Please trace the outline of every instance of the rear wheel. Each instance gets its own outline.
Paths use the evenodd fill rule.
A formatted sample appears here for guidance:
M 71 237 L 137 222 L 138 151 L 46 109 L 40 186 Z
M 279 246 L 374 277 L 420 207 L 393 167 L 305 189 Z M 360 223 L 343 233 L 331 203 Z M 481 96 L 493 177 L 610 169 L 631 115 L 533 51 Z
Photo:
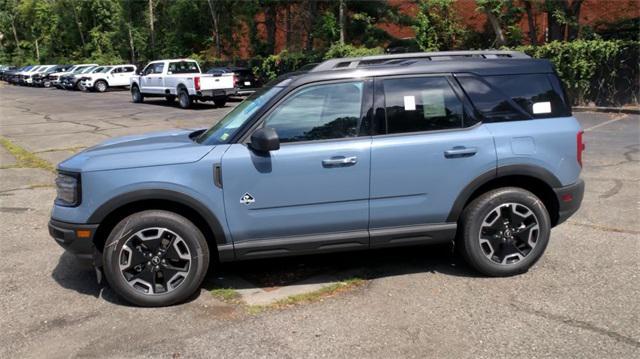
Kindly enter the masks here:
M 105 81 L 101 80 L 98 80 L 94 85 L 94 89 L 99 92 L 104 92 L 108 89 L 108 85 Z
M 218 107 L 224 107 L 227 101 L 227 99 L 226 97 L 223 97 L 219 98 L 214 98 L 214 104 Z
M 133 85 L 131 88 L 132 100 L 134 103 L 141 103 L 144 101 L 144 97 L 139 88 L 137 85 Z
M 199 229 L 187 219 L 173 212 L 157 210 L 148 210 L 131 215 L 116 225 L 107 239 L 103 253 L 104 273 L 113 290 L 127 301 L 140 306 L 166 306 L 184 301 L 198 289 L 206 274 L 209 263 L 209 251 L 205 238 Z
M 520 188 L 508 187 L 494 190 L 486 193 L 477 198 L 466 207 L 461 218 L 461 229 L 458 240 L 458 244 L 465 259 L 473 268 L 488 276 L 508 276 L 526 272 L 542 255 L 549 241 L 551 223 L 548 212 L 540 199 L 530 192 Z
M 181 108 L 186 109 L 190 107 L 192 103 L 192 100 L 188 93 L 186 89 L 180 89 L 179 92 L 178 96 L 179 100 L 179 104 Z

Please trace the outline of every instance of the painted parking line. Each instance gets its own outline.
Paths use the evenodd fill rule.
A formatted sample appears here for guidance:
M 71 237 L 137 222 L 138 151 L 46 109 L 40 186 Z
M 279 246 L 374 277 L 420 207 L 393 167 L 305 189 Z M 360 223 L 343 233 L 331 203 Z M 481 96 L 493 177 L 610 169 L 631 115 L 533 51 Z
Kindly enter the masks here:
M 628 118 L 628 116 L 627 114 L 623 114 L 618 117 L 590 127 L 583 130 L 586 132 L 591 131 L 598 128 L 602 127 L 614 122 Z

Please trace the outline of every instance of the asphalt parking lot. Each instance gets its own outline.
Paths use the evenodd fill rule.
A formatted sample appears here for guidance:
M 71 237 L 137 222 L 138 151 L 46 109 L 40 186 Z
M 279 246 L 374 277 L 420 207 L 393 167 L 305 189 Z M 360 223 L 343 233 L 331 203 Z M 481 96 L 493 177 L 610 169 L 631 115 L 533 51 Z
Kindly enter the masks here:
M 235 102 L 221 108 L 201 103 L 189 111 L 166 105 L 161 98 L 133 105 L 128 92 L 84 93 L 0 85 L 0 134 L 5 145 L 18 146 L 29 156 L 16 158 L 0 146 L 0 253 L 3 259 L 0 269 L 0 357 L 83 357 L 92 356 L 139 357 L 383 357 L 530 357 L 631 358 L 640 357 L 640 115 L 593 113 L 575 113 L 585 130 L 586 151 L 584 156 L 587 190 L 581 210 L 566 223 L 554 229 L 545 255 L 532 270 L 522 276 L 496 279 L 476 276 L 447 246 L 350 253 L 227 264 L 214 271 L 198 296 L 188 303 L 168 308 L 147 309 L 131 307 L 120 301 L 108 287 L 97 285 L 93 271 L 81 268 L 48 236 L 47 223 L 55 192 L 51 167 L 71 154 L 111 137 L 166 129 L 208 127 L 230 110 Z M 209 293 L 218 278 L 230 275 L 246 277 L 257 286 L 287 286 L 286 276 L 302 277 L 356 272 L 366 283 L 310 302 L 252 312 L 243 305 L 218 299 Z

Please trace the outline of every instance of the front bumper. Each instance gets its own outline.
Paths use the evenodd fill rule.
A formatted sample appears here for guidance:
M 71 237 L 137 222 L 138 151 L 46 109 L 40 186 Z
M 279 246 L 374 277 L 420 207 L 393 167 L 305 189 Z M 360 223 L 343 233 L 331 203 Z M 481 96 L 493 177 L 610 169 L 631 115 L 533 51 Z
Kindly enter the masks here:
M 557 197 L 559 205 L 558 212 L 558 220 L 556 224 L 561 224 L 574 214 L 580 207 L 584 195 L 585 185 L 584 181 L 582 179 L 571 185 L 559 188 L 555 188 L 554 191 Z
M 56 242 L 66 250 L 75 255 L 83 264 L 98 266 L 100 265 L 100 258 L 94 244 L 93 240 L 98 224 L 77 224 L 64 222 L 51 219 L 48 225 L 50 234 Z

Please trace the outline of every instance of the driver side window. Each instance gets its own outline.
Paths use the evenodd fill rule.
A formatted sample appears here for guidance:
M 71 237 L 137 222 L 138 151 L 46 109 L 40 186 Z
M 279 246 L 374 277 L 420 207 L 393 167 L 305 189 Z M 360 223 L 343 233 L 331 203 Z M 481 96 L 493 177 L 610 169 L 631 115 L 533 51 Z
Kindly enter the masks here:
M 265 119 L 265 126 L 275 129 L 282 143 L 356 137 L 361 116 L 361 109 L 363 93 L 363 81 L 317 85 L 305 88 L 292 95 Z

